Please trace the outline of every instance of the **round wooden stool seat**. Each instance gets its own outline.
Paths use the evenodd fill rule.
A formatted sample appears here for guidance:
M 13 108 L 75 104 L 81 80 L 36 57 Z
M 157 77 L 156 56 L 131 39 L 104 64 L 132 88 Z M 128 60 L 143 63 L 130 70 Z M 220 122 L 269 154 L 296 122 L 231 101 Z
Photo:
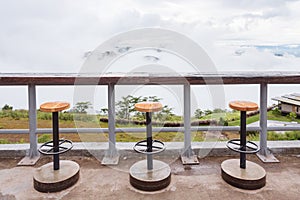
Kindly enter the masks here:
M 64 160 L 60 161 L 59 155 L 68 151 L 72 149 L 73 145 L 71 140 L 59 139 L 59 111 L 61 111 L 69 108 L 70 104 L 67 102 L 47 102 L 40 105 L 40 110 L 44 112 L 52 112 L 52 121 L 53 129 L 52 134 L 53 140 L 45 143 L 40 146 L 39 152 L 45 155 L 53 155 L 53 162 L 48 163 L 36 169 L 33 178 L 34 183 L 34 187 L 37 191 L 44 192 L 58 192 L 62 190 L 66 189 L 74 185 L 78 181 L 79 177 L 80 166 L 76 162 Z
M 40 110 L 44 112 L 57 112 L 70 108 L 70 104 L 67 102 L 45 102 L 47 103 L 43 103 L 40 107 Z
M 162 110 L 162 104 L 158 102 L 139 102 L 141 103 L 136 103 L 135 106 L 135 110 L 142 112 L 156 112 Z
M 255 153 L 259 151 L 258 145 L 252 142 L 246 140 L 246 117 L 247 119 L 246 111 L 254 111 L 258 109 L 258 105 L 255 103 L 247 101 L 233 101 L 229 103 L 230 108 L 240 111 L 240 139 L 233 139 L 228 141 L 227 146 L 230 149 L 236 152 L 240 153 L 240 159 L 231 159 L 223 161 L 221 165 L 221 172 L 223 180 L 224 180 L 231 185 L 239 188 L 252 190 L 261 188 L 265 186 L 266 182 L 266 172 L 262 167 L 255 163 L 246 160 L 246 154 L 251 154 Z
M 142 112 L 146 112 L 146 127 L 147 139 L 138 142 L 134 147 L 135 152 L 146 154 L 147 158 L 146 160 L 139 161 L 132 165 L 129 171 L 130 177 L 130 183 L 134 188 L 145 191 L 156 191 L 165 188 L 170 184 L 171 180 L 171 170 L 168 164 L 157 160 L 153 160 L 152 154 L 161 152 L 165 150 L 165 146 L 163 142 L 156 140 L 152 140 L 152 112 L 160 111 L 163 108 L 161 103 L 157 102 L 141 102 L 135 104 L 135 110 Z
M 233 101 L 229 103 L 230 108 L 231 108 L 235 110 L 242 111 L 253 111 L 258 109 L 258 105 L 256 103 L 248 101 Z

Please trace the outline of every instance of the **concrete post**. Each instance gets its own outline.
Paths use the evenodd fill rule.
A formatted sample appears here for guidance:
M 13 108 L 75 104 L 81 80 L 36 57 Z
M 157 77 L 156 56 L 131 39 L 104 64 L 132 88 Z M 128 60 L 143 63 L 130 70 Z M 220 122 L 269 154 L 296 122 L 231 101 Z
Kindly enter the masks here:
M 29 130 L 30 144 L 29 157 L 31 158 L 39 155 L 37 148 L 37 137 L 36 133 L 37 127 L 37 120 L 36 101 L 36 89 L 35 85 L 31 84 L 29 84 L 28 87 L 28 92 L 29 110 Z
M 190 85 L 191 84 L 188 83 L 184 84 L 184 149 L 181 158 L 183 164 L 199 164 L 199 162 L 196 155 L 194 155 L 194 154 L 191 147 L 191 91 Z
M 36 135 L 37 129 L 37 120 L 36 101 L 36 86 L 33 84 L 29 84 L 28 87 L 28 94 L 29 114 L 29 136 L 30 144 L 29 151 L 25 157 L 17 164 L 20 165 L 34 165 L 38 160 L 40 156 L 38 151 L 38 147 L 37 134 Z
M 261 128 L 260 135 L 260 150 L 257 154 L 258 157 L 264 162 L 279 162 L 274 156 L 268 149 L 267 144 L 267 107 L 268 91 L 268 87 L 267 83 L 261 83 L 260 86 L 260 130 Z
M 104 165 L 117 165 L 119 160 L 119 156 L 117 152 L 116 146 L 115 127 L 115 85 L 113 84 L 109 84 L 108 87 L 108 118 L 109 138 L 109 148 L 106 153 L 105 157 L 103 158 L 102 163 Z
M 260 86 L 260 126 L 261 130 L 260 135 L 260 149 L 259 153 L 266 156 L 267 154 L 267 99 L 268 87 L 266 83 L 262 83 Z
M 184 87 L 184 155 L 188 157 L 192 156 L 191 141 L 191 119 L 190 121 L 191 113 L 191 105 L 190 90 L 190 86 L 189 84 L 185 84 Z

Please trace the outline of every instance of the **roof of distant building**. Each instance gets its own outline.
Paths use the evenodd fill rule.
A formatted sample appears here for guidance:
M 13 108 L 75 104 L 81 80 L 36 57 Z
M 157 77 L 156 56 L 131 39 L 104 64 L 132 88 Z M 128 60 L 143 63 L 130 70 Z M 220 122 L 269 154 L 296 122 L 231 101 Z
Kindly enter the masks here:
M 277 101 L 278 101 L 288 104 L 300 106 L 300 94 L 298 93 L 292 93 L 294 94 L 285 95 L 280 97 L 275 97 L 271 99 Z

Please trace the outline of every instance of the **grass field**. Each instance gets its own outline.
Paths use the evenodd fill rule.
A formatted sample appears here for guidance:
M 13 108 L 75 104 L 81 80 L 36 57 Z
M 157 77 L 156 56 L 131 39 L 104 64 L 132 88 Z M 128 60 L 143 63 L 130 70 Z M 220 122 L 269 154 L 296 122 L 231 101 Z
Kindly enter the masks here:
M 65 117 L 63 113 L 60 119 L 60 128 L 107 128 L 109 124 L 99 121 L 99 116 L 90 116 L 86 118 L 83 116 L 77 120 L 75 119 L 69 113 Z M 27 117 L 24 113 L 21 115 L 16 114 L 10 115 L 5 115 L 0 113 L 0 129 L 28 129 L 28 114 Z M 108 141 L 108 134 L 104 133 L 74 133 L 72 134 L 60 134 L 61 138 L 69 139 L 75 142 L 104 142 Z M 239 132 L 223 132 L 221 136 L 219 133 L 193 132 L 191 137 L 193 141 L 216 140 L 225 140 L 239 137 Z M 229 126 L 238 126 L 240 122 L 239 119 L 239 112 L 229 112 L 227 113 L 216 113 L 203 117 L 202 120 L 213 119 L 219 120 L 221 118 L 227 121 Z M 29 143 L 29 138 L 28 134 L 0 134 L 0 143 Z M 184 141 L 184 137 L 183 133 L 175 132 L 171 132 L 165 133 L 162 132 L 153 134 L 154 139 L 158 139 L 165 142 L 174 141 Z M 279 134 L 275 132 L 268 132 L 268 140 L 294 140 L 300 139 L 300 132 L 295 131 L 291 131 L 284 134 Z M 116 140 L 119 142 L 135 142 L 145 138 L 145 133 L 116 133 Z M 38 114 L 37 128 L 51 128 L 52 126 L 51 115 L 42 115 Z M 281 116 L 271 111 L 268 114 L 268 119 L 282 121 L 293 121 L 291 119 L 285 116 Z M 51 140 L 52 136 L 51 134 L 39 134 L 37 140 L 41 143 Z M 254 140 L 259 140 L 259 133 L 255 132 L 248 132 L 249 139 Z M 259 115 L 255 115 L 247 118 L 247 124 L 254 122 L 259 120 Z M 139 125 L 117 125 L 117 127 L 142 127 Z M 292 119 L 296 121 L 300 123 L 300 119 Z

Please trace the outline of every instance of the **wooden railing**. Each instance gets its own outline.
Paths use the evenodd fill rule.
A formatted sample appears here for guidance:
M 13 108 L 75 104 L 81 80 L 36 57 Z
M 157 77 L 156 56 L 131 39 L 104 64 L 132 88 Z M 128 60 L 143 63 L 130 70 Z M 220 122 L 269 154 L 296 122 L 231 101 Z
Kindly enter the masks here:
M 271 127 L 267 127 L 267 104 L 268 84 L 300 84 L 300 72 L 223 72 L 221 73 L 187 73 L 177 74 L 135 73 L 127 74 L 123 73 L 89 74 L 74 74 L 60 73 L 54 74 L 36 73 L 32 74 L 28 73 L 24 74 L 18 73 L 0 73 L 0 85 L 4 86 L 19 85 L 28 85 L 29 109 L 29 130 L 13 130 L 1 129 L 0 133 L 29 133 L 30 141 L 30 148 L 27 157 L 30 159 L 38 155 L 37 133 L 44 132 L 50 132 L 50 129 L 37 129 L 36 104 L 36 86 L 43 85 L 107 85 L 108 89 L 108 116 L 109 128 L 100 130 L 109 133 L 109 148 L 105 160 L 114 159 L 117 153 L 116 144 L 115 133 L 123 130 L 115 128 L 115 91 L 114 89 L 115 85 L 135 85 L 146 84 L 180 85 L 184 85 L 184 127 L 162 128 L 161 131 L 180 131 L 184 132 L 184 145 L 183 156 L 190 158 L 193 154 L 191 143 L 191 131 L 198 130 L 204 131 L 209 130 L 220 130 L 237 131 L 240 127 L 191 127 L 191 108 L 190 85 L 212 85 L 235 84 L 255 84 L 260 85 L 260 123 L 258 127 L 251 127 L 248 129 L 260 131 L 260 150 L 259 154 L 263 161 L 267 161 L 272 155 L 269 151 L 267 145 L 267 130 L 300 130 L 300 126 Z M 60 132 L 77 132 L 75 131 L 88 132 L 99 131 L 99 129 L 61 129 Z M 126 130 L 132 132 L 145 130 L 140 128 L 127 128 Z

